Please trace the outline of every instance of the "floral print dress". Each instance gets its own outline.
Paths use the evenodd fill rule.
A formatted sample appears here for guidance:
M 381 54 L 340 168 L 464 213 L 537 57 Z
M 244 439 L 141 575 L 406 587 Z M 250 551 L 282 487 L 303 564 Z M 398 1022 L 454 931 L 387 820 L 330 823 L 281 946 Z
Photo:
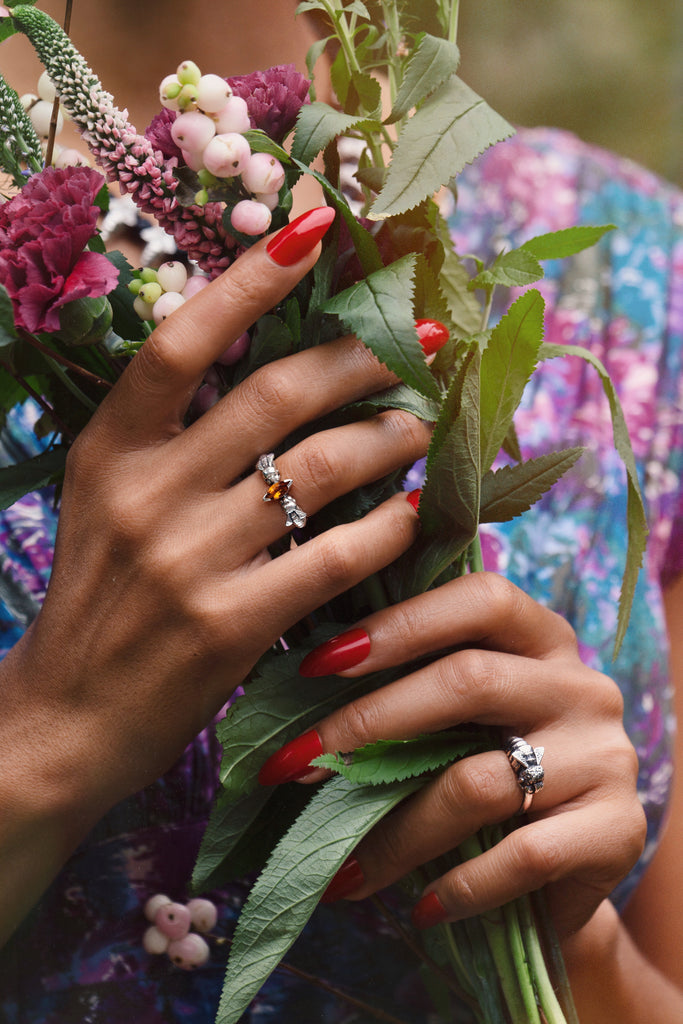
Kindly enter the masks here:
M 528 130 L 497 146 L 460 176 L 458 206 L 449 219 L 460 252 L 494 253 L 534 235 L 581 223 L 618 225 L 594 248 L 566 262 L 549 264 L 540 286 L 546 301 L 546 340 L 585 345 L 603 361 L 618 386 L 631 432 L 651 530 L 649 549 L 638 585 L 629 633 L 616 662 L 612 650 L 625 545 L 626 474 L 613 451 L 609 413 L 597 375 L 578 358 L 545 362 L 528 387 L 515 423 L 525 456 L 559 446 L 586 445 L 587 451 L 575 466 L 529 513 L 509 523 L 486 526 L 483 537 L 485 563 L 569 619 L 577 632 L 585 661 L 615 678 L 624 694 L 626 727 L 641 757 L 640 792 L 650 828 L 644 858 L 614 897 L 622 903 L 639 878 L 656 844 L 671 779 L 672 719 L 662 590 L 683 568 L 683 196 L 651 174 L 559 131 Z M 113 809 L 83 843 L 0 956 L 0 1018 L 8 1024 L 212 1024 L 222 983 L 226 947 L 217 947 L 208 965 L 192 974 L 177 970 L 166 958 L 148 956 L 141 948 L 144 900 L 156 891 L 185 899 L 195 855 L 217 783 L 218 744 L 207 729 L 163 778 Z M 411 1024 L 429 1022 L 428 1004 L 412 958 L 368 903 L 321 906 L 287 960 Z M 48 494 L 25 497 L 0 517 L 0 642 L 8 650 L 37 612 L 47 584 L 57 519 Z M 299 1019 L 305 1024 L 349 1024 L 373 1020 L 366 1011 L 278 970 L 243 1017 L 244 1024 Z M 4 458 L 11 463 L 31 453 L 29 410 L 14 411 L 2 436 Z M 217 895 L 220 933 L 230 935 L 247 886 L 238 883 Z M 405 484 L 418 485 L 423 468 L 417 464 Z

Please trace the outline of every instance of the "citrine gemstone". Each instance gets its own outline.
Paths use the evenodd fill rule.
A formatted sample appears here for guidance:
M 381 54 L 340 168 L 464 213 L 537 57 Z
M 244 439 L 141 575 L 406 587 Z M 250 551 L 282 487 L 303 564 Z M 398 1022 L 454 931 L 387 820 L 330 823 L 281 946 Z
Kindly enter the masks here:
M 271 484 L 266 493 L 271 500 L 278 501 L 282 499 L 289 491 L 289 482 L 282 480 Z

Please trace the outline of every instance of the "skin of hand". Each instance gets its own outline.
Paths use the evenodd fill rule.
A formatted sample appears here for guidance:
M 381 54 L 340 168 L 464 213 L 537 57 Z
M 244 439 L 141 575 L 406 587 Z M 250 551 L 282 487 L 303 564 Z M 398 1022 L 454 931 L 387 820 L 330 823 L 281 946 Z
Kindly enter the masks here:
M 317 729 L 324 752 L 349 751 L 380 739 L 404 739 L 471 721 L 501 728 L 501 735 L 520 735 L 534 746 L 544 746 L 545 787 L 536 794 L 527 819 L 495 848 L 460 865 L 426 888 L 438 897 L 444 920 L 457 920 L 494 908 L 522 894 L 545 886 L 558 932 L 565 937 L 581 928 L 642 853 L 645 833 L 644 815 L 636 793 L 637 757 L 622 725 L 622 698 L 613 681 L 581 663 L 574 632 L 563 618 L 532 600 L 504 578 L 492 573 L 475 573 L 364 619 L 359 625 L 369 635 L 369 653 L 361 663 L 339 674 L 350 677 L 408 662 L 431 652 L 452 651 L 413 673 L 342 708 L 319 723 Z M 470 756 L 449 767 L 374 828 L 355 850 L 364 881 L 345 898 L 361 899 L 458 845 L 485 825 L 506 821 L 519 810 L 522 793 L 503 749 Z M 307 782 L 321 778 L 320 769 L 305 776 Z
M 183 417 L 208 365 L 259 316 L 283 298 L 316 261 L 319 246 L 291 267 L 280 267 L 268 256 L 263 240 L 152 333 L 69 453 L 52 579 L 42 612 L 0 667 L 3 691 L 0 852 L 0 873 L 7 883 L 0 898 L 0 935 L 9 920 L 24 912 L 73 846 L 111 805 L 160 776 L 218 711 L 263 652 L 298 619 L 394 559 L 413 542 L 419 524 L 414 509 L 400 493 L 356 523 L 339 526 L 271 560 L 266 547 L 287 532 L 279 503 L 262 501 L 266 484 L 254 466 L 260 454 L 276 449 L 293 430 L 340 405 L 388 386 L 395 379 L 356 338 L 346 338 L 299 353 L 259 370 L 185 430 Z M 425 453 L 431 428 L 406 413 L 393 411 L 309 437 L 277 459 L 282 478 L 293 478 L 293 496 L 309 515 L 337 496 L 411 462 Z

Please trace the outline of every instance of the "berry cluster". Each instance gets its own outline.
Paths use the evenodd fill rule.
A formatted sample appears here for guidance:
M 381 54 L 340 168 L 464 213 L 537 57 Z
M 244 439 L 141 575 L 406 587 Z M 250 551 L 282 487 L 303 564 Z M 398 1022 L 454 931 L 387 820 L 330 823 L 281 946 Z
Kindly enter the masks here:
M 56 93 L 55 87 L 47 72 L 43 71 L 37 83 L 37 93 L 26 93 L 20 97 L 20 101 L 30 120 L 37 135 L 40 138 L 44 152 L 49 133 Z M 89 166 L 90 162 L 86 156 L 77 149 L 55 146 L 54 165 L 60 168 L 68 166 Z M 60 133 L 63 129 L 65 120 L 65 112 L 60 105 L 57 115 L 56 134 Z
M 143 935 L 143 948 L 150 954 L 166 954 L 175 965 L 185 970 L 191 970 L 206 963 L 210 954 L 209 946 L 203 935 L 210 933 L 217 923 L 217 908 L 211 900 L 199 898 L 190 900 L 186 905 L 172 901 L 167 895 L 157 894 L 147 900 L 144 911 L 146 917 L 151 923 Z
M 233 230 L 253 237 L 265 233 L 271 225 L 272 212 L 278 204 L 278 195 L 285 182 L 285 171 L 278 158 L 263 152 L 253 152 L 245 135 L 251 126 L 246 100 L 234 94 L 228 82 L 216 74 L 203 75 L 195 62 L 185 61 L 179 65 L 176 73 L 163 79 L 160 86 L 160 99 L 163 106 L 177 114 L 171 129 L 172 138 L 181 151 L 185 164 L 197 174 L 200 187 L 193 199 L 197 205 L 204 205 L 210 200 L 209 192 L 218 189 L 227 182 L 240 186 L 231 205 L 230 220 Z
M 188 299 L 208 285 L 209 279 L 200 273 L 189 277 L 185 265 L 179 261 L 168 261 L 156 269 L 145 267 L 138 271 L 128 286 L 131 293 L 135 296 L 134 309 L 143 320 L 152 321 L 158 325 L 168 316 Z

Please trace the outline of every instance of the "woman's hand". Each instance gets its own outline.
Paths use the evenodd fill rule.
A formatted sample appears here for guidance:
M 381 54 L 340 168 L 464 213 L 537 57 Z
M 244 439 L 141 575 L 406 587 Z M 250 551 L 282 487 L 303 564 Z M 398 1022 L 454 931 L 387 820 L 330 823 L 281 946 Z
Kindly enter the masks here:
M 430 885 L 413 912 L 417 927 L 473 916 L 545 885 L 560 935 L 578 930 L 637 860 L 645 838 L 644 816 L 636 794 L 637 757 L 622 727 L 622 700 L 615 683 L 580 662 L 575 635 L 567 622 L 494 573 L 475 573 L 365 619 L 354 630 L 311 653 L 302 667 L 307 676 L 340 672 L 351 677 L 411 661 L 434 651 L 453 650 L 427 666 L 342 708 L 319 723 L 317 729 L 285 746 L 268 761 L 260 777 L 267 782 L 296 777 L 312 781 L 323 773 L 306 767 L 318 753 L 352 750 L 379 739 L 403 739 L 472 721 L 501 728 L 501 737 L 518 734 L 534 747 L 544 746 L 545 785 L 534 797 L 527 820 L 494 848 L 452 870 Z M 330 886 L 328 896 L 361 899 L 454 847 L 486 825 L 503 822 L 516 814 L 524 797 L 503 749 L 467 757 L 444 771 L 370 832 Z

